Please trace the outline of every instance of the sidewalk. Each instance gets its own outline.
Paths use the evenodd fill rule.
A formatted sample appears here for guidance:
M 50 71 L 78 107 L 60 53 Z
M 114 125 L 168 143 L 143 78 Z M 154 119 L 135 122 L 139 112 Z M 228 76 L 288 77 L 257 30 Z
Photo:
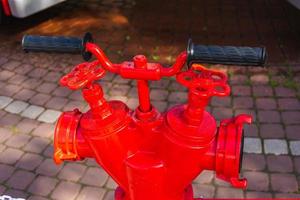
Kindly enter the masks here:
M 300 12 L 284 1 L 276 0 L 232 1 L 199 0 L 187 2 L 179 0 L 171 4 L 142 0 L 137 2 L 124 0 L 106 1 L 95 1 L 91 0 L 79 1 L 72 0 L 24 20 L 13 20 L 13 25 L 5 25 L 0 31 L 0 185 L 0 194 L 37 200 L 48 199 L 66 199 L 71 200 L 96 199 L 113 200 L 113 190 L 116 186 L 112 179 L 92 160 L 85 160 L 81 162 L 66 162 L 58 167 L 52 160 L 54 125 L 61 112 L 77 107 L 83 111 L 89 109 L 78 91 L 70 91 L 58 85 L 59 78 L 71 70 L 73 65 L 83 62 L 81 57 L 76 55 L 33 53 L 26 54 L 22 52 L 19 41 L 23 34 L 48 34 L 81 36 L 86 30 L 92 32 L 97 42 L 105 51 L 111 60 L 118 62 L 131 59 L 133 55 L 140 53 L 146 54 L 150 61 L 171 64 L 178 53 L 186 48 L 187 37 L 191 36 L 195 43 L 214 44 L 251 45 L 265 44 L 269 53 L 269 68 L 249 68 L 216 66 L 228 74 L 232 91 L 231 97 L 213 98 L 209 109 L 218 120 L 242 113 L 252 114 L 256 121 L 245 129 L 245 152 L 242 173 L 250 181 L 246 191 L 234 189 L 226 183 L 216 179 L 213 173 L 206 171 L 195 180 L 193 185 L 197 198 L 201 195 L 207 198 L 260 198 L 269 197 L 300 198 L 300 94 L 299 90 L 300 80 L 300 42 L 296 35 L 300 33 Z M 176 104 L 185 102 L 186 90 L 173 79 L 164 79 L 158 82 L 151 82 L 151 101 L 161 112 Z M 107 99 L 118 99 L 124 101 L 133 109 L 138 105 L 134 81 L 126 80 L 109 73 L 101 81 Z

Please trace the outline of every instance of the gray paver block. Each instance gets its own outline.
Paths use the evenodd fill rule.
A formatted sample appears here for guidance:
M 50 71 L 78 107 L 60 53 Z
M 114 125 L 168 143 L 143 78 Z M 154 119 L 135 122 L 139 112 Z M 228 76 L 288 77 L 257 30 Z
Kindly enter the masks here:
M 8 105 L 8 106 L 4 109 L 8 112 L 12 113 L 17 114 L 21 112 L 26 109 L 26 106 L 27 108 L 29 104 L 23 101 L 14 101 Z
M 13 101 L 13 99 L 9 97 L 4 96 L 0 96 L 0 109 L 3 109 L 4 108 Z
M 296 156 L 300 156 L 300 141 L 290 141 L 290 148 L 292 155 Z
M 42 113 L 38 119 L 40 121 L 48 123 L 53 123 L 57 120 L 61 113 L 60 111 L 50 110 L 52 109 L 47 109 L 46 111 Z
M 262 146 L 261 139 L 257 138 L 245 138 L 244 141 L 244 152 L 249 153 L 254 153 L 258 154 L 262 153 Z
M 38 116 L 46 109 L 40 106 L 32 105 L 31 105 L 25 109 L 21 114 L 21 116 L 26 117 L 32 119 L 34 119 L 38 117 Z
M 287 154 L 288 152 L 288 148 L 286 140 L 282 139 L 265 139 L 264 142 L 264 149 L 266 154 L 273 154 L 278 155 Z

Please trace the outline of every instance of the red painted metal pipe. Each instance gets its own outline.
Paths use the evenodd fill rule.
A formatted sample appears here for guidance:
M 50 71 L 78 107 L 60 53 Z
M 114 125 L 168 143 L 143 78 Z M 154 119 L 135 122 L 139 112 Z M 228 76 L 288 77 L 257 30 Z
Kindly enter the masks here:
M 194 64 L 189 70 L 180 72 L 186 60 L 186 52 L 182 52 L 178 57 L 174 65 L 170 68 L 166 68 L 157 63 L 148 63 L 146 57 L 142 55 L 135 56 L 132 62 L 124 62 L 120 64 L 112 64 L 101 49 L 92 43 L 87 43 L 87 50 L 93 53 L 99 61 L 88 63 L 84 63 L 75 67 L 73 71 L 61 79 L 61 83 L 71 89 L 83 88 L 83 95 L 90 107 L 89 111 L 82 113 L 77 110 L 63 113 L 58 122 L 55 133 L 55 150 L 54 159 L 57 164 L 64 160 L 79 160 L 89 157 L 93 157 L 119 185 L 115 193 L 115 200 L 194 200 L 191 182 L 204 170 L 214 170 L 219 178 L 229 182 L 235 187 L 246 188 L 246 180 L 239 177 L 239 173 L 242 149 L 243 133 L 242 129 L 243 123 L 251 123 L 251 116 L 243 115 L 221 121 L 220 127 L 217 127 L 216 121 L 212 115 L 205 110 L 212 96 L 227 96 L 230 92 L 226 75 L 220 72 L 207 69 L 200 65 Z M 174 106 L 164 113 L 158 112 L 150 102 L 150 93 L 148 85 L 148 80 L 158 80 L 162 77 L 176 75 L 176 80 L 188 89 L 188 103 Z M 127 78 L 136 79 L 140 104 L 135 110 L 130 110 L 122 101 L 105 101 L 100 84 L 93 82 L 104 76 L 106 70 Z

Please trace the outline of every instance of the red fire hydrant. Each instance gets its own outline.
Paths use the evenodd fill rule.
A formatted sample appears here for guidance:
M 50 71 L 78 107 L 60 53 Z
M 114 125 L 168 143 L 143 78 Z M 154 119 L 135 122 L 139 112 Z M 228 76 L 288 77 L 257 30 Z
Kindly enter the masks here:
M 180 72 L 188 57 L 197 58 L 200 46 L 195 47 L 190 45 L 187 52 L 182 52 L 177 58 L 175 64 L 171 67 L 167 68 L 157 63 L 149 63 L 144 55 L 136 55 L 131 62 L 124 62 L 120 64 L 114 64 L 108 59 L 100 48 L 91 42 L 85 42 L 85 53 L 90 52 L 98 59 L 93 62 L 86 62 L 78 65 L 68 74 L 61 78 L 60 84 L 73 90 L 82 89 L 82 95 L 91 108 L 86 113 L 82 113 L 77 109 L 63 113 L 60 117 L 56 127 L 54 141 L 54 160 L 58 164 L 65 160 L 81 160 L 85 158 L 94 158 L 115 181 L 119 186 L 115 191 L 115 200 L 194 200 L 191 183 L 195 177 L 204 170 L 214 170 L 219 178 L 229 182 L 236 188 L 246 188 L 247 180 L 239 178 L 239 172 L 242 159 L 243 123 L 251 123 L 251 116 L 243 114 L 229 119 L 222 120 L 218 129 L 215 118 L 205 110 L 212 96 L 228 96 L 230 92 L 226 75 L 220 72 L 204 68 L 199 63 L 199 59 L 189 59 L 189 70 Z M 164 113 L 160 113 L 150 102 L 148 80 L 156 81 L 174 75 L 179 83 L 188 88 L 188 100 L 186 104 L 174 106 Z M 130 110 L 122 101 L 107 101 L 103 96 L 102 88 L 96 81 L 104 76 L 106 71 L 118 74 L 123 78 L 136 79 L 139 99 L 139 106 L 134 110 Z

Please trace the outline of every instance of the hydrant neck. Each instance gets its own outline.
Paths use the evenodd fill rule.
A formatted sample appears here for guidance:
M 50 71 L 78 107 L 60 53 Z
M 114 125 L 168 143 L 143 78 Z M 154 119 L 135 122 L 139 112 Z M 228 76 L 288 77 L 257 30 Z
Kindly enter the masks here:
M 87 101 L 91 109 L 93 116 L 103 118 L 103 119 L 112 114 L 111 109 L 109 105 L 103 96 L 103 91 L 100 85 L 95 83 L 88 85 L 87 85 L 82 91 L 84 99 Z

